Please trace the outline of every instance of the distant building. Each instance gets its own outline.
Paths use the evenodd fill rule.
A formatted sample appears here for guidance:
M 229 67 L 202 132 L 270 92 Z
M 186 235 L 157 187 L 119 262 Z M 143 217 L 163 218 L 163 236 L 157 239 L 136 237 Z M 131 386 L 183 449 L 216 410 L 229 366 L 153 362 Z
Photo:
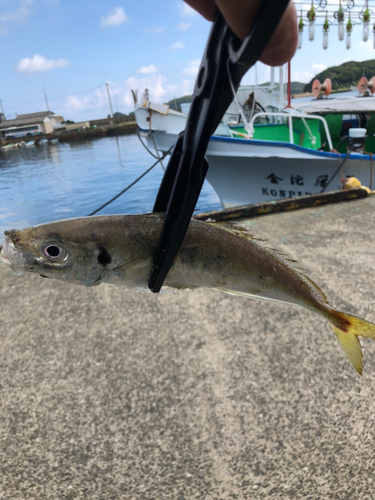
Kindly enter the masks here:
M 98 127 L 104 127 L 115 124 L 125 123 L 134 121 L 134 115 L 133 118 L 128 115 L 119 112 L 115 112 L 113 116 L 113 118 L 109 115 L 107 116 L 109 117 L 104 119 L 90 120 L 90 123 L 91 127 L 96 125 Z
M 64 125 L 66 131 L 71 132 L 69 131 L 84 130 L 90 128 L 90 122 L 86 121 L 87 122 L 79 122 L 75 123 L 67 124 Z
M 50 111 L 18 115 L 15 119 L 9 120 L 0 120 L 0 135 L 2 138 L 19 137 L 24 137 L 42 134 L 49 134 L 58 129 L 64 128 L 63 122 L 64 120 L 61 116 L 57 115 Z

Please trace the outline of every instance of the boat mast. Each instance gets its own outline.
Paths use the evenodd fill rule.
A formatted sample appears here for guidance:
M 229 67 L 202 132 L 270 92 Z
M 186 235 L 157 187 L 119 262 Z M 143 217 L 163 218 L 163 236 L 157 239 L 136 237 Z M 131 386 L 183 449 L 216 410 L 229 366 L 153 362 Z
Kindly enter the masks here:
M 112 119 L 113 117 L 113 111 L 111 99 L 109 88 L 109 84 L 108 82 L 105 84 L 107 88 L 107 92 L 110 106 L 111 113 Z
M 288 66 L 288 81 L 287 85 L 288 101 L 287 108 L 291 108 L 291 61 L 289 60 L 287 64 Z
M 2 113 L 4 117 L 5 120 L 5 114 L 3 106 L 1 99 L 0 100 L 0 105 L 2 112 Z
M 284 67 L 283 65 L 279 67 L 279 105 L 280 109 L 283 109 L 284 107 Z
M 49 108 L 47 96 L 45 87 L 43 87 L 44 91 L 45 100 L 46 102 L 47 109 L 48 113 L 50 111 Z

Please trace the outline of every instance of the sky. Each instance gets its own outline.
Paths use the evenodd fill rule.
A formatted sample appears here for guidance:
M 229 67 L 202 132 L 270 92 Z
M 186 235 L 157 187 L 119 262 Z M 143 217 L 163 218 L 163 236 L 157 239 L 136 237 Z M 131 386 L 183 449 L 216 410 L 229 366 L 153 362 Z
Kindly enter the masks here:
M 111 94 L 113 110 L 128 114 L 133 108 L 131 89 L 141 92 L 148 87 L 152 101 L 166 102 L 176 97 L 192 93 L 197 72 L 211 25 L 181 0 L 144 0 L 140 1 L 98 0 L 0 0 L 0 98 L 7 120 L 21 114 L 46 110 L 45 91 L 51 111 L 75 122 L 106 117 L 110 112 L 106 82 Z M 362 27 L 359 23 L 353 29 L 351 49 L 347 50 L 344 42 L 338 42 L 337 26 L 331 26 L 328 50 L 322 50 L 322 27 L 317 25 L 315 40 L 309 43 L 305 27 L 302 47 L 291 60 L 292 80 L 306 82 L 325 68 L 351 60 L 362 61 L 375 58 L 372 37 L 372 25 L 375 19 L 373 13 L 369 41 L 362 42 Z M 262 83 L 269 80 L 270 68 L 258 62 L 243 79 L 244 84 Z

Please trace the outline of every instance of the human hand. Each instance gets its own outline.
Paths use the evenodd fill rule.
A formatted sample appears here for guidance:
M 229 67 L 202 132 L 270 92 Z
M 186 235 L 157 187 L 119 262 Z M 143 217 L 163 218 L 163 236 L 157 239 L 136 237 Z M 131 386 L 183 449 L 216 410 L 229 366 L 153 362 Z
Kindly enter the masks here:
M 184 0 L 208 20 L 213 21 L 217 8 L 219 8 L 226 21 L 235 34 L 243 40 L 248 34 L 257 14 L 261 0 Z M 285 63 L 291 59 L 296 51 L 298 39 L 296 10 L 291 0 L 278 26 L 260 59 L 262 62 L 271 66 L 279 66 Z

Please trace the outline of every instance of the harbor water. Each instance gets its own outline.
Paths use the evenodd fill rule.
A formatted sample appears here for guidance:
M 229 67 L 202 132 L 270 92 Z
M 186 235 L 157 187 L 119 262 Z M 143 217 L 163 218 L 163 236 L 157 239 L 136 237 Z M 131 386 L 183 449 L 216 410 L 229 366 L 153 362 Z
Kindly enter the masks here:
M 68 142 L 10 149 L 0 151 L 0 235 L 4 230 L 14 228 L 21 229 L 38 224 L 69 218 L 85 216 L 97 209 L 134 181 L 156 161 L 144 148 L 136 135 L 128 135 L 75 142 Z M 152 211 L 153 205 L 163 174 L 162 166 L 158 164 L 147 175 L 120 197 L 97 214 L 131 214 Z M 220 200 L 212 188 L 206 181 L 196 208 L 200 211 L 216 210 L 221 208 Z M 167 157 L 162 164 L 167 165 Z

